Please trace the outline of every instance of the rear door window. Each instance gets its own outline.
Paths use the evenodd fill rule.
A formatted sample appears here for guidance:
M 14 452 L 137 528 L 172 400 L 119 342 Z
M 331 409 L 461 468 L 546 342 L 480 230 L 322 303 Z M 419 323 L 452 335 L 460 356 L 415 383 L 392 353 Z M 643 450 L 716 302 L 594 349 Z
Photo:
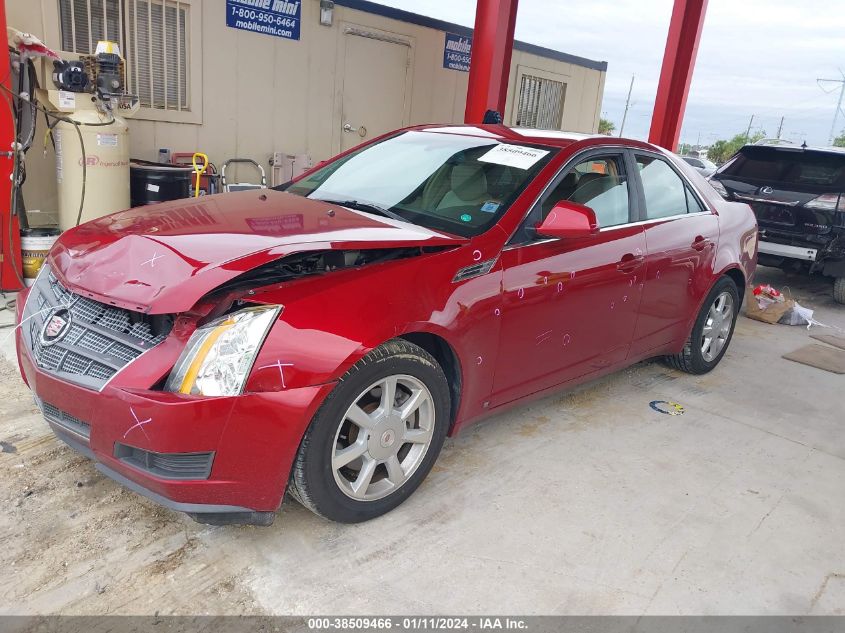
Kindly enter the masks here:
M 636 160 L 644 195 L 647 220 L 656 219 L 703 211 L 702 207 L 697 199 L 683 180 L 677 173 L 665 160 L 651 156 L 637 155 Z

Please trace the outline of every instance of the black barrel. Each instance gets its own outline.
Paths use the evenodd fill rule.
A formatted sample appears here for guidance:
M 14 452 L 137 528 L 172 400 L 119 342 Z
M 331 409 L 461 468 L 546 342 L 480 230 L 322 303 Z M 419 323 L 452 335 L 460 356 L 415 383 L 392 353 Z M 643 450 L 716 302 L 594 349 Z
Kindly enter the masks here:
M 189 167 L 176 166 L 134 159 L 130 163 L 130 181 L 131 203 L 132 207 L 140 206 L 189 197 L 193 169 Z

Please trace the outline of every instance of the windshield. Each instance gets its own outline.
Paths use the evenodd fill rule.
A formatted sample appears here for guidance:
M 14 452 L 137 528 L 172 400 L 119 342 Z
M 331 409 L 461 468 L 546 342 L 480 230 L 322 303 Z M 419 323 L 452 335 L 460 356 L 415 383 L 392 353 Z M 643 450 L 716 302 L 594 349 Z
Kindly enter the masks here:
M 309 198 L 346 204 L 359 210 L 387 215 L 429 228 L 468 237 L 480 234 L 495 223 L 554 154 L 556 149 L 520 144 L 505 144 L 491 139 L 432 132 L 408 131 L 377 143 L 366 146 L 320 169 L 287 187 L 286 191 Z

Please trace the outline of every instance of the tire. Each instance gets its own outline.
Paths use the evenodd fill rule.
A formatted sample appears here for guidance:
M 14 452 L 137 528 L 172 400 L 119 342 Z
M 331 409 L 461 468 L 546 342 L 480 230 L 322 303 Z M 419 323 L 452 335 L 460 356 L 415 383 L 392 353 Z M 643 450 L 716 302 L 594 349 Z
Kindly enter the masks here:
M 704 374 L 716 367 L 726 352 L 732 338 L 740 306 L 738 289 L 734 281 L 728 277 L 721 277 L 714 285 L 708 294 L 696 319 L 688 339 L 681 353 L 676 355 L 667 356 L 663 359 L 670 367 L 692 374 Z M 730 300 L 730 314 L 722 314 L 723 321 L 717 322 L 722 326 L 715 328 L 717 337 L 711 337 L 710 346 L 705 350 L 705 328 L 709 328 L 712 333 L 711 309 L 720 312 L 716 302 L 726 297 Z M 720 342 L 719 349 L 712 347 Z
M 837 277 L 834 282 L 833 296 L 835 301 L 840 304 L 845 304 L 845 277 Z
M 436 360 L 420 347 L 400 339 L 394 339 L 375 349 L 353 366 L 342 378 L 315 415 L 303 438 L 293 467 L 289 490 L 300 503 L 322 517 L 342 523 L 355 523 L 369 520 L 389 512 L 407 499 L 425 478 L 436 460 L 447 434 L 450 421 L 450 393 L 447 378 Z M 387 414 L 384 395 L 392 390 L 396 394 Z

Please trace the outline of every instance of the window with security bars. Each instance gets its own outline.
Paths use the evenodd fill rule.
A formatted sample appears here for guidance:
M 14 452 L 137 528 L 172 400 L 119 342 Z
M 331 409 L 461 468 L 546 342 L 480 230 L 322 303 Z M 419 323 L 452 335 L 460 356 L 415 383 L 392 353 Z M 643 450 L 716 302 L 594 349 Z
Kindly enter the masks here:
M 181 0 L 58 0 L 63 50 L 81 54 L 93 54 L 98 40 L 110 40 L 118 42 L 126 62 L 129 92 L 138 96 L 142 107 L 163 110 L 179 111 L 190 110 L 189 57 L 189 37 L 190 3 Z
M 523 74 L 521 80 L 517 111 L 516 124 L 523 127 L 543 129 L 560 129 L 562 118 L 566 85 L 561 82 Z
M 89 54 L 93 53 L 99 40 L 106 40 L 117 41 L 123 50 L 122 0 L 60 0 L 59 9 L 62 50 L 82 54 Z

